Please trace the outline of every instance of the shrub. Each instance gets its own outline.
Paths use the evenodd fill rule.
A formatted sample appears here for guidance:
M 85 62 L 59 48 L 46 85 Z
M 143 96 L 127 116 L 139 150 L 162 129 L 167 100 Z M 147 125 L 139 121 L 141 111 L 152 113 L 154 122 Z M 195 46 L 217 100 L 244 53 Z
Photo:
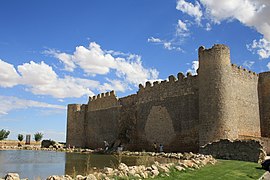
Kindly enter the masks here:
M 41 141 L 42 137 L 43 139 L 43 134 L 39 132 L 38 132 L 34 134 L 34 139 L 36 142 Z
M 0 140 L 3 140 L 7 138 L 10 133 L 11 132 L 3 129 L 0 131 Z
M 21 141 L 25 138 L 24 137 L 23 134 L 18 134 L 18 140 Z

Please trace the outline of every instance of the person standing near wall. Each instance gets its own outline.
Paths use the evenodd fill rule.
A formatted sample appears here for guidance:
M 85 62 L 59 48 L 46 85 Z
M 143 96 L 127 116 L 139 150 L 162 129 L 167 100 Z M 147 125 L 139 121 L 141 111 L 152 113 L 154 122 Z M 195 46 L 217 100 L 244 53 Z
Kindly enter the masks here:
M 156 142 L 154 142 L 153 147 L 154 148 L 154 152 L 157 152 L 157 146 Z
M 104 141 L 105 151 L 107 151 L 109 147 L 109 143 L 106 141 Z
M 163 146 L 164 145 L 160 144 L 159 149 L 160 153 L 163 152 Z

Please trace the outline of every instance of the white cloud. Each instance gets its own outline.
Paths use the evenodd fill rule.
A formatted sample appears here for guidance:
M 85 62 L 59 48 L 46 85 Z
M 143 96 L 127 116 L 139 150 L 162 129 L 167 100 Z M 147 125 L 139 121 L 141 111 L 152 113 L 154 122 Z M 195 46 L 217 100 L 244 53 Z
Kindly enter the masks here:
M 63 78 L 59 78 L 57 74 L 53 71 L 52 67 L 43 62 L 37 63 L 30 61 L 30 63 L 26 63 L 18 66 L 18 71 L 21 75 L 18 74 L 13 65 L 0 60 L 0 69 L 3 68 L 3 71 L 0 72 L 0 80 L 1 78 L 0 87 L 12 87 L 16 85 L 23 85 L 27 86 L 29 91 L 30 91 L 34 94 L 41 95 L 50 95 L 56 98 L 79 97 L 86 95 L 91 95 L 95 94 L 89 88 L 93 89 L 98 88 L 99 82 L 91 80 L 66 76 Z M 1 72 L 4 72 L 3 77 Z M 5 74 L 9 76 L 4 77 Z
M 13 65 L 10 64 L 0 59 L 0 86 L 3 87 L 11 87 L 16 86 L 20 79 L 20 77 Z
M 56 98 L 79 97 L 86 95 L 93 95 L 93 92 L 88 88 L 96 88 L 99 84 L 99 82 L 91 80 L 71 77 L 66 75 L 64 78 L 59 78 L 57 74 L 53 71 L 52 67 L 42 62 L 40 64 L 32 61 L 29 63 L 25 63 L 22 65 L 18 66 L 18 70 L 21 74 L 22 84 L 28 86 L 30 91 L 34 94 L 41 95 L 50 95 Z
M 29 62 L 31 63 L 24 63 L 23 65 L 19 65 L 18 67 L 18 71 L 21 75 L 23 77 L 21 81 L 22 84 L 31 85 L 44 85 L 54 83 L 57 79 L 57 75 L 50 66 L 44 63 L 43 61 L 39 64 L 32 61 Z
M 200 24 L 201 19 L 203 14 L 201 10 L 200 4 L 199 4 L 196 0 L 195 5 L 191 3 L 187 2 L 184 0 L 178 0 L 177 3 L 176 9 L 182 11 L 183 13 L 187 13 L 189 15 L 194 17 L 196 21 L 196 22 Z
M 210 19 L 215 23 L 219 23 L 224 20 L 230 20 L 235 19 L 239 21 L 245 25 L 250 27 L 254 27 L 258 32 L 264 35 L 264 38 L 270 41 L 270 1 L 268 0 L 233 0 L 219 1 L 218 3 L 214 0 L 199 0 L 206 9 L 206 17 Z
M 178 26 L 181 31 L 188 31 L 187 24 L 184 22 L 180 20 L 178 20 Z
M 260 57 L 261 58 L 263 59 L 268 58 L 270 57 L 270 41 L 267 40 L 263 38 L 258 41 L 257 40 L 253 40 L 252 44 L 247 45 L 248 50 L 249 50 L 254 53 L 257 53 Z
M 210 23 L 206 23 L 206 27 L 205 30 L 207 31 L 211 31 L 212 28 Z
M 101 92 L 112 91 L 112 90 L 116 91 L 125 92 L 126 89 L 129 89 L 128 85 L 126 84 L 122 81 L 115 79 L 112 80 L 107 78 L 106 80 L 109 81 L 103 84 L 104 85 L 99 86 L 99 91 Z
M 188 28 L 187 27 L 187 23 L 184 22 L 180 20 L 178 20 L 178 23 L 176 27 L 176 36 L 182 37 L 186 37 L 190 35 L 189 32 Z
M 160 40 L 162 39 L 151 37 L 149 39 L 148 37 L 148 42 L 159 43 L 163 42 Z
M 168 41 L 157 38 L 151 37 L 152 38 L 148 38 L 148 42 L 150 42 L 154 44 L 162 45 L 165 49 L 170 50 L 174 50 L 183 52 L 183 50 L 178 46 L 174 45 L 175 43 Z
M 16 109 L 20 109 L 35 108 L 45 108 L 56 109 L 65 110 L 66 108 L 65 106 L 50 104 L 42 102 L 29 100 L 23 99 L 18 98 L 13 96 L 0 96 L 0 103 L 1 101 L 0 108 L 0 115 L 4 115 L 9 113 L 8 112 Z
M 270 62 L 268 62 L 267 66 L 270 71 Z
M 65 53 L 60 53 L 60 52 L 53 49 L 48 49 L 50 50 L 45 50 L 44 52 L 45 54 L 49 54 L 54 56 L 60 60 L 64 65 L 64 69 L 67 71 L 73 72 L 76 67 L 75 63 L 72 60 L 72 56 Z
M 110 72 L 115 74 L 118 79 L 111 80 L 105 76 L 104 78 L 107 79 L 107 83 L 102 84 L 98 81 L 88 79 L 78 78 L 70 76 L 59 77 L 52 67 L 44 62 L 37 63 L 33 61 L 17 66 L 18 72 L 17 72 L 13 65 L 0 60 L 0 87 L 12 87 L 16 85 L 25 85 L 27 90 L 37 95 L 49 95 L 57 98 L 80 97 L 84 95 L 94 95 L 93 90 L 114 90 L 124 92 L 128 89 L 131 90 L 131 87 L 137 87 L 139 83 L 143 83 L 149 80 L 157 79 L 159 73 L 156 69 L 143 67 L 140 55 L 110 50 L 108 51 L 101 49 L 100 45 L 94 42 L 90 42 L 89 47 L 78 46 L 73 54 L 64 53 L 54 50 L 46 50 L 44 53 L 52 55 L 55 57 L 65 65 L 65 70 L 70 71 L 74 71 L 75 68 L 80 68 L 88 75 L 94 75 L 96 74 L 105 75 Z M 119 57 L 113 57 L 117 55 Z
M 247 67 L 247 68 L 251 69 L 255 62 L 256 61 L 245 61 L 243 64 L 243 66 Z
M 156 79 L 158 75 L 158 70 L 150 68 L 148 69 L 144 68 L 142 64 L 141 57 L 137 55 L 128 53 L 124 53 L 117 51 L 109 50 L 109 51 L 101 49 L 100 45 L 94 42 L 91 42 L 88 48 L 81 46 L 77 47 L 73 55 L 67 54 L 65 56 L 71 56 L 72 61 L 81 68 L 85 72 L 89 75 L 99 74 L 103 75 L 108 74 L 113 69 L 116 73 L 117 77 L 124 81 L 120 84 L 131 84 L 136 86 L 140 83 L 142 83 L 148 80 Z M 64 54 L 65 53 L 55 52 L 56 54 L 54 54 L 57 59 L 57 54 Z M 158 41 L 152 37 L 151 40 Z M 124 89 L 118 88 L 122 91 Z M 64 63 L 60 58 L 59 60 Z M 119 57 L 113 57 L 118 56 Z
M 193 76 L 194 75 L 197 75 L 197 70 L 199 67 L 199 61 L 192 61 L 192 65 L 191 68 L 188 69 L 187 72 L 191 72 Z

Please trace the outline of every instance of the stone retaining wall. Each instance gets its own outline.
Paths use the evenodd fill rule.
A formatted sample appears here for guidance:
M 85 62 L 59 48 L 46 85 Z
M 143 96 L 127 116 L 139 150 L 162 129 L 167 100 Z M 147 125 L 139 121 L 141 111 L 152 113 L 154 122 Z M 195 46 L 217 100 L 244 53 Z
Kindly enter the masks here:
M 200 153 L 205 154 L 210 154 L 215 158 L 223 159 L 236 160 L 247 161 L 256 162 L 260 162 L 260 161 L 265 159 L 266 155 L 265 150 L 264 152 L 263 147 L 259 141 L 253 140 L 239 140 L 231 141 L 227 139 L 223 139 L 225 140 L 222 140 L 210 143 L 204 146 L 200 147 Z

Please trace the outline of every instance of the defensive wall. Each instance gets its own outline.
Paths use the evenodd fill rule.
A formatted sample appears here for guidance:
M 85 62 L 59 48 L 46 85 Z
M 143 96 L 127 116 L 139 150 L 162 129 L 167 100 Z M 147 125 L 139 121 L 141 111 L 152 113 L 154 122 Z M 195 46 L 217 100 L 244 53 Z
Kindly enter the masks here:
M 242 137 L 263 138 L 265 139 L 270 138 L 270 73 L 268 72 L 258 74 L 230 63 L 230 51 L 227 46 L 218 44 L 209 49 L 202 47 L 199 48 L 199 64 L 198 75 L 178 73 L 176 77 L 172 75 L 168 77 L 168 80 L 152 82 L 148 82 L 144 85 L 140 84 L 137 93 L 123 98 L 117 98 L 114 91 L 103 93 L 89 98 L 88 104 L 82 105 L 73 104 L 68 106 L 67 139 L 67 145 L 79 147 L 97 148 L 105 146 L 103 141 L 107 140 L 110 144 L 117 142 L 123 144 L 127 150 L 153 150 L 153 143 L 164 144 L 164 151 L 189 151 L 198 152 L 199 147 L 211 142 L 223 139 L 227 139 L 234 140 Z

